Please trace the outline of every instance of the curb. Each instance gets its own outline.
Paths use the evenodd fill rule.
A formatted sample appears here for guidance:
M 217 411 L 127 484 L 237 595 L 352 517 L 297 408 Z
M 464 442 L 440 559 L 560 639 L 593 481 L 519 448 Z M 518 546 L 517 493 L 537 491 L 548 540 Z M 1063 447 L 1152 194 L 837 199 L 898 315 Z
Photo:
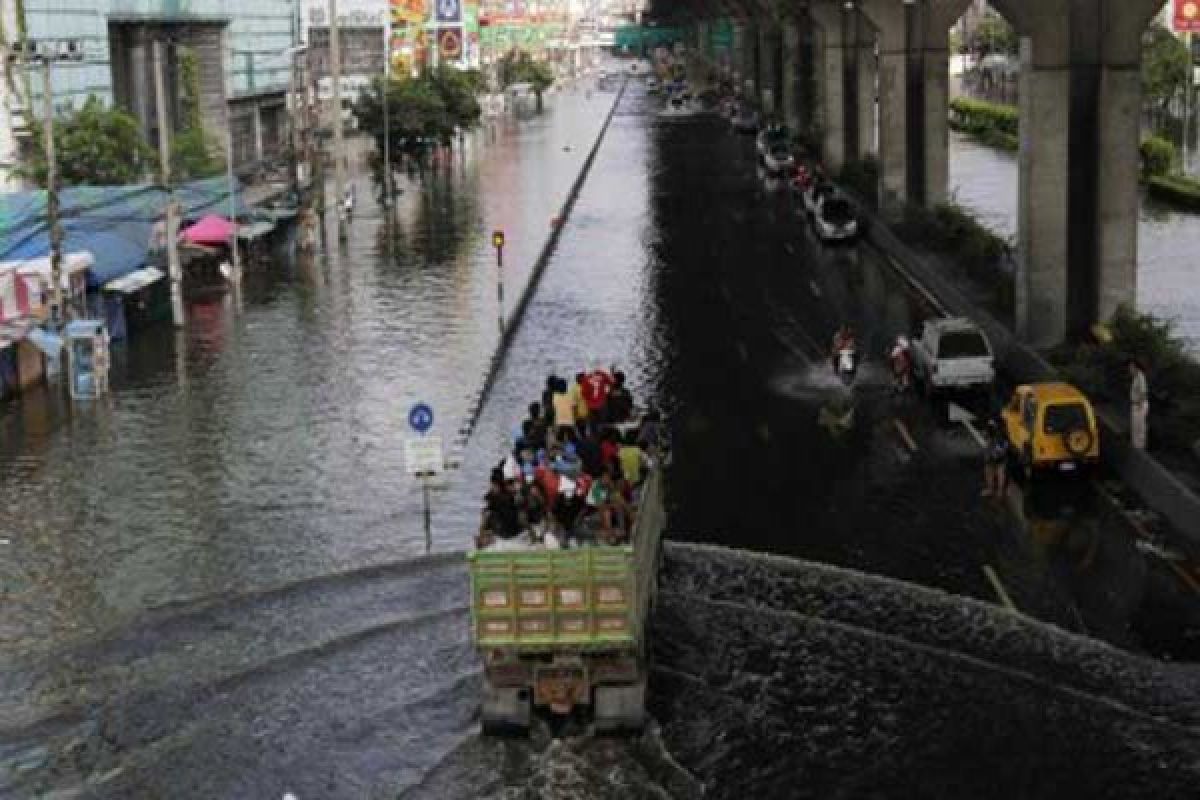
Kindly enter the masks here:
M 1058 371 L 1038 353 L 1021 342 L 1009 328 L 968 298 L 895 235 L 883 220 L 860 203 L 860 212 L 870 220 L 866 238 L 886 256 L 893 269 L 925 296 L 933 298 L 935 306 L 972 319 L 981 326 L 996 348 L 998 360 L 1009 375 L 1019 382 L 1033 382 L 1060 378 Z M 1096 410 L 1102 439 L 1101 458 L 1147 505 L 1162 514 L 1192 545 L 1200 547 L 1200 497 L 1149 454 L 1130 448 L 1126 428 L 1111 412 Z
M 473 432 L 498 375 L 532 298 L 556 248 L 559 238 L 592 167 L 609 127 L 624 96 L 629 80 L 626 75 L 590 150 L 558 213 L 558 224 L 554 226 L 547 238 L 513 310 L 506 318 L 504 334 L 497 343 L 481 388 L 473 398 L 473 404 L 465 422 L 460 428 L 454 445 L 458 448 L 464 448 Z

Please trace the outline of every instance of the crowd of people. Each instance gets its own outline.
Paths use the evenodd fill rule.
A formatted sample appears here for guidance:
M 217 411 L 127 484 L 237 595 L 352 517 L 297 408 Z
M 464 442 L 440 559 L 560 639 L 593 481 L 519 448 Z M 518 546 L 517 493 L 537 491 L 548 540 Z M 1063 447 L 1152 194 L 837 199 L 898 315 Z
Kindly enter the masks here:
M 599 369 L 575 374 L 573 382 L 554 374 L 548 376 L 540 400 L 529 404 L 527 416 L 513 433 L 512 451 L 492 469 L 476 546 L 480 548 L 513 549 L 534 547 L 559 548 L 601 544 L 614 545 L 630 542 L 642 486 L 664 451 L 664 432 L 660 415 L 654 408 L 636 416 L 634 399 L 622 371 Z

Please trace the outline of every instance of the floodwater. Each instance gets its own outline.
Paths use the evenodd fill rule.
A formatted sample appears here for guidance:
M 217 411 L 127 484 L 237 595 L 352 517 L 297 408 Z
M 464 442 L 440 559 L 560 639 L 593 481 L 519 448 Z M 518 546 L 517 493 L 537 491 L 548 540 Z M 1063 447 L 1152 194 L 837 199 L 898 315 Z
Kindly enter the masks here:
M 1187 340 L 1193 349 L 1200 349 L 1200 292 L 1198 288 L 1195 254 L 1200 248 L 1200 216 L 1190 212 L 1175 210 L 1143 195 L 1139 217 L 1138 244 L 1137 307 L 1141 310 L 1175 322 L 1179 334 Z M 1016 155 L 979 144 L 966 135 L 951 131 L 950 136 L 950 190 L 957 202 L 977 212 L 983 222 L 998 234 L 1015 242 L 1017 230 L 1018 174 Z
M 101 408 L 72 410 L 28 401 L 4 409 L 0 654 L 0 797 L 349 798 L 944 797 L 1186 797 L 1200 762 L 1196 668 L 1151 660 L 1138 621 L 1148 570 L 1124 529 L 1085 496 L 1045 508 L 1015 490 L 1001 503 L 979 498 L 979 450 L 967 429 L 947 424 L 919 401 L 889 397 L 880 360 L 890 338 L 928 314 L 869 248 L 822 249 L 789 203 L 755 175 L 751 143 L 716 118 L 658 119 L 655 100 L 634 86 L 620 101 L 586 185 L 488 395 L 461 464 L 433 490 L 434 530 L 426 542 L 418 488 L 403 476 L 404 412 L 414 399 L 431 401 L 447 443 L 471 411 L 496 339 L 495 268 L 488 232 L 506 227 L 506 291 L 510 304 L 615 95 L 560 94 L 550 115 L 471 139 L 463 159 L 407 186 L 391 257 L 376 212 L 363 200 L 346 252 L 248 280 L 242 298 L 196 304 L 180 341 L 166 329 L 119 352 L 113 397 Z M 671 538 L 654 627 L 651 702 L 655 722 L 637 739 L 592 739 L 580 722 L 536 726 L 528 741 L 478 737 L 480 674 L 469 640 L 463 560 L 488 470 L 547 373 L 599 362 L 624 368 L 637 394 L 669 411 L 677 455 L 668 477 Z M 823 344 L 842 319 L 858 324 L 866 362 L 852 390 L 830 378 Z M 999 579 L 1015 611 L 1002 610 L 985 566 Z M 853 407 L 848 428 L 821 424 Z

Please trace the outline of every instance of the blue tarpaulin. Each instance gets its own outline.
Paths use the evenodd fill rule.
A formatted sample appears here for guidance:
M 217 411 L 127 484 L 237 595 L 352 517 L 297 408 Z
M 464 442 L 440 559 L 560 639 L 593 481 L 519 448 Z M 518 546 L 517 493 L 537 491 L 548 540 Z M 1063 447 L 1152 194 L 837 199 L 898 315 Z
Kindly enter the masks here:
M 90 251 L 96 260 L 88 275 L 88 287 L 95 288 L 143 267 L 147 260 L 147 249 L 154 224 L 161 218 L 167 197 L 165 190 L 151 185 L 101 187 L 73 187 L 60 190 L 60 223 L 64 232 L 63 252 Z M 46 256 L 50 251 L 46 212 L 46 192 L 42 190 L 0 194 L 0 261 L 21 260 Z M 223 177 L 185 183 L 175 189 L 175 196 L 182 206 L 184 223 L 211 212 L 227 217 L 230 213 L 229 184 Z M 250 213 L 240 193 L 240 186 L 236 185 L 236 215 L 242 216 Z

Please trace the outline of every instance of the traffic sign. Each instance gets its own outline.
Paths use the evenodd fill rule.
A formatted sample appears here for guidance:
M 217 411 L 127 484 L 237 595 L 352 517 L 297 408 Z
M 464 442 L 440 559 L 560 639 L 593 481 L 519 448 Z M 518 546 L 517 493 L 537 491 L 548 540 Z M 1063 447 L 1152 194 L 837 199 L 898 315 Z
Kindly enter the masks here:
M 498 229 L 493 231 L 492 236 L 492 244 L 497 249 L 503 248 L 505 244 L 505 234 L 503 230 Z
M 434 420 L 434 414 L 432 409 L 427 403 L 419 402 L 412 407 L 408 414 L 408 421 L 411 428 L 418 433 L 425 434 L 432 428 Z
M 407 471 L 413 475 L 433 475 L 441 473 L 445 467 L 442 438 L 435 436 L 422 436 L 420 437 L 411 437 L 405 440 L 405 461 Z

